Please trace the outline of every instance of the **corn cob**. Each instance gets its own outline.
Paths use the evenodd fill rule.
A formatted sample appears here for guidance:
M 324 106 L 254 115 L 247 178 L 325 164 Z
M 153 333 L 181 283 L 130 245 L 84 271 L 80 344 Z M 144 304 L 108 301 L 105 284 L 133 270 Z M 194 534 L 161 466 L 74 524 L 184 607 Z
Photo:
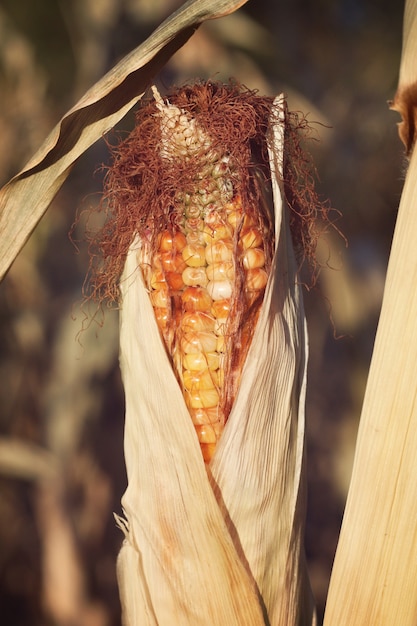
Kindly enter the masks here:
M 161 134 L 160 153 L 162 160 L 172 164 L 179 160 L 187 167 L 187 162 L 199 163 L 194 175 L 196 184 L 187 189 L 177 189 L 170 214 L 171 226 L 158 235 L 154 246 L 151 238 L 145 239 L 139 258 L 159 328 L 173 362 L 200 444 L 205 462 L 210 462 L 225 423 L 238 387 L 241 372 L 268 277 L 268 262 L 264 242 L 268 232 L 268 224 L 261 212 L 246 210 L 238 190 L 239 175 L 231 157 L 213 147 L 210 137 L 185 110 L 164 101 L 154 88 Z

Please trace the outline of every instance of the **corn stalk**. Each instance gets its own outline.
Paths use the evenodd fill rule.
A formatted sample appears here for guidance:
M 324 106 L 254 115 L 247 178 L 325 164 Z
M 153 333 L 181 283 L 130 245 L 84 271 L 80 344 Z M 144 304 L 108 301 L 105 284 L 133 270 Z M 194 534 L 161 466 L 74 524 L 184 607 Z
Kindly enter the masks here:
M 416 391 L 417 336 L 416 332 L 417 304 L 416 292 L 417 258 L 416 250 L 417 222 L 415 214 L 417 203 L 417 153 L 415 149 L 417 113 L 417 1 L 407 0 L 405 9 L 403 47 L 398 90 L 392 106 L 404 117 L 399 130 L 410 160 L 400 204 L 390 258 L 382 307 L 361 418 L 352 478 L 339 542 L 332 574 L 324 622 L 326 626 L 352 624 L 358 626 L 371 624 L 413 626 L 417 623 L 417 456 L 417 414 Z

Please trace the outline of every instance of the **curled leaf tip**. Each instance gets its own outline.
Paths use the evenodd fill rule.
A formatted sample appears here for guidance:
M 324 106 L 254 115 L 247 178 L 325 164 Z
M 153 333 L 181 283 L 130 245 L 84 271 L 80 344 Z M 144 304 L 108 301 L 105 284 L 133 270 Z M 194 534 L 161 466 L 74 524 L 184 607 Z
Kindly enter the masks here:
M 394 110 L 400 113 L 402 120 L 398 125 L 399 136 L 405 147 L 407 157 L 410 157 L 417 139 L 417 81 L 405 88 L 400 88 L 397 92 L 393 101 L 389 103 L 390 109 Z

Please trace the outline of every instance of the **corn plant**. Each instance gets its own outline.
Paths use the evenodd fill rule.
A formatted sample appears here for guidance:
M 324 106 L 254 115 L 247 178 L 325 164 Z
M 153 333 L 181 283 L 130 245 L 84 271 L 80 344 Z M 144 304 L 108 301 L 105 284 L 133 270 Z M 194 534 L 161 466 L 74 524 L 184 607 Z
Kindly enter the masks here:
M 306 388 L 307 338 L 296 254 L 297 232 L 291 222 L 295 187 L 287 184 L 288 165 L 291 161 L 291 121 L 282 98 L 254 101 L 251 94 L 206 85 L 176 92 L 165 98 L 155 89 L 135 134 L 119 147 L 106 182 L 106 197 L 116 217 L 105 225 L 100 242 L 105 265 L 94 269 L 94 288 L 120 303 L 120 360 L 126 398 L 125 456 L 129 483 L 122 501 L 124 515 L 116 517 L 125 537 L 117 565 L 124 623 L 129 624 L 237 624 L 305 625 L 316 623 L 303 549 L 305 503 L 304 404 Z M 325 624 L 415 624 L 417 619 L 415 518 L 417 500 L 414 483 L 416 431 L 414 398 L 416 347 L 414 330 L 413 261 L 414 226 L 411 208 L 416 199 L 415 114 L 415 77 L 417 1 L 406 2 L 400 85 L 393 105 L 404 115 L 400 133 L 411 156 L 387 278 L 387 287 L 362 416 L 353 476 L 326 609 Z M 142 98 L 160 68 L 204 20 L 223 16 L 245 3 L 241 0 L 194 0 L 187 3 L 97 84 L 64 117 L 32 160 L 0 193 L 0 277 L 4 275 L 80 155 L 115 124 Z M 211 124 L 207 106 L 221 93 L 216 109 L 250 104 L 255 130 L 231 144 Z M 133 195 L 139 179 L 144 194 Z M 131 158 L 144 147 L 143 160 Z

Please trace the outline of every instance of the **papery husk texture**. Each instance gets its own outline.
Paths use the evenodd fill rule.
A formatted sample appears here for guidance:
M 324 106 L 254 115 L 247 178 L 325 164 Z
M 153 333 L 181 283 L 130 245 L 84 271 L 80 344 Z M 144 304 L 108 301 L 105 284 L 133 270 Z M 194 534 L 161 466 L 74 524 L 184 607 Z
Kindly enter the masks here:
M 128 625 L 243 625 L 300 626 L 315 624 L 314 610 L 304 562 L 303 539 L 305 509 L 304 462 L 304 407 L 306 380 L 307 339 L 302 299 L 288 224 L 288 208 L 282 201 L 281 186 L 284 124 L 273 124 L 274 134 L 269 143 L 274 197 L 276 244 L 273 265 L 259 319 L 243 370 L 240 388 L 214 457 L 206 470 L 192 423 L 179 386 L 165 351 L 137 260 L 140 241 L 136 239 L 130 249 L 121 283 L 120 361 L 126 397 L 125 449 L 128 483 L 122 502 L 126 520 L 119 520 L 126 535 L 118 560 L 118 573 L 124 621 Z M 283 112 L 282 100 L 276 105 Z
M 417 272 L 417 222 L 416 218 L 417 196 L 417 153 L 414 146 L 401 199 L 390 257 L 382 306 L 360 422 L 351 483 L 331 580 L 324 622 L 326 626 L 343 625 L 414 626 L 417 622 L 417 380 L 417 335 L 416 330 L 417 308 L 416 282 Z M 400 76 L 400 91 L 417 84 L 417 58 L 416 54 L 417 28 L 417 4 L 415 0 L 406 2 L 403 55 Z M 412 121 L 417 109 L 417 90 L 411 90 L 406 125 L 411 130 L 406 141 L 400 126 L 400 135 L 409 151 L 415 143 L 415 128 Z

